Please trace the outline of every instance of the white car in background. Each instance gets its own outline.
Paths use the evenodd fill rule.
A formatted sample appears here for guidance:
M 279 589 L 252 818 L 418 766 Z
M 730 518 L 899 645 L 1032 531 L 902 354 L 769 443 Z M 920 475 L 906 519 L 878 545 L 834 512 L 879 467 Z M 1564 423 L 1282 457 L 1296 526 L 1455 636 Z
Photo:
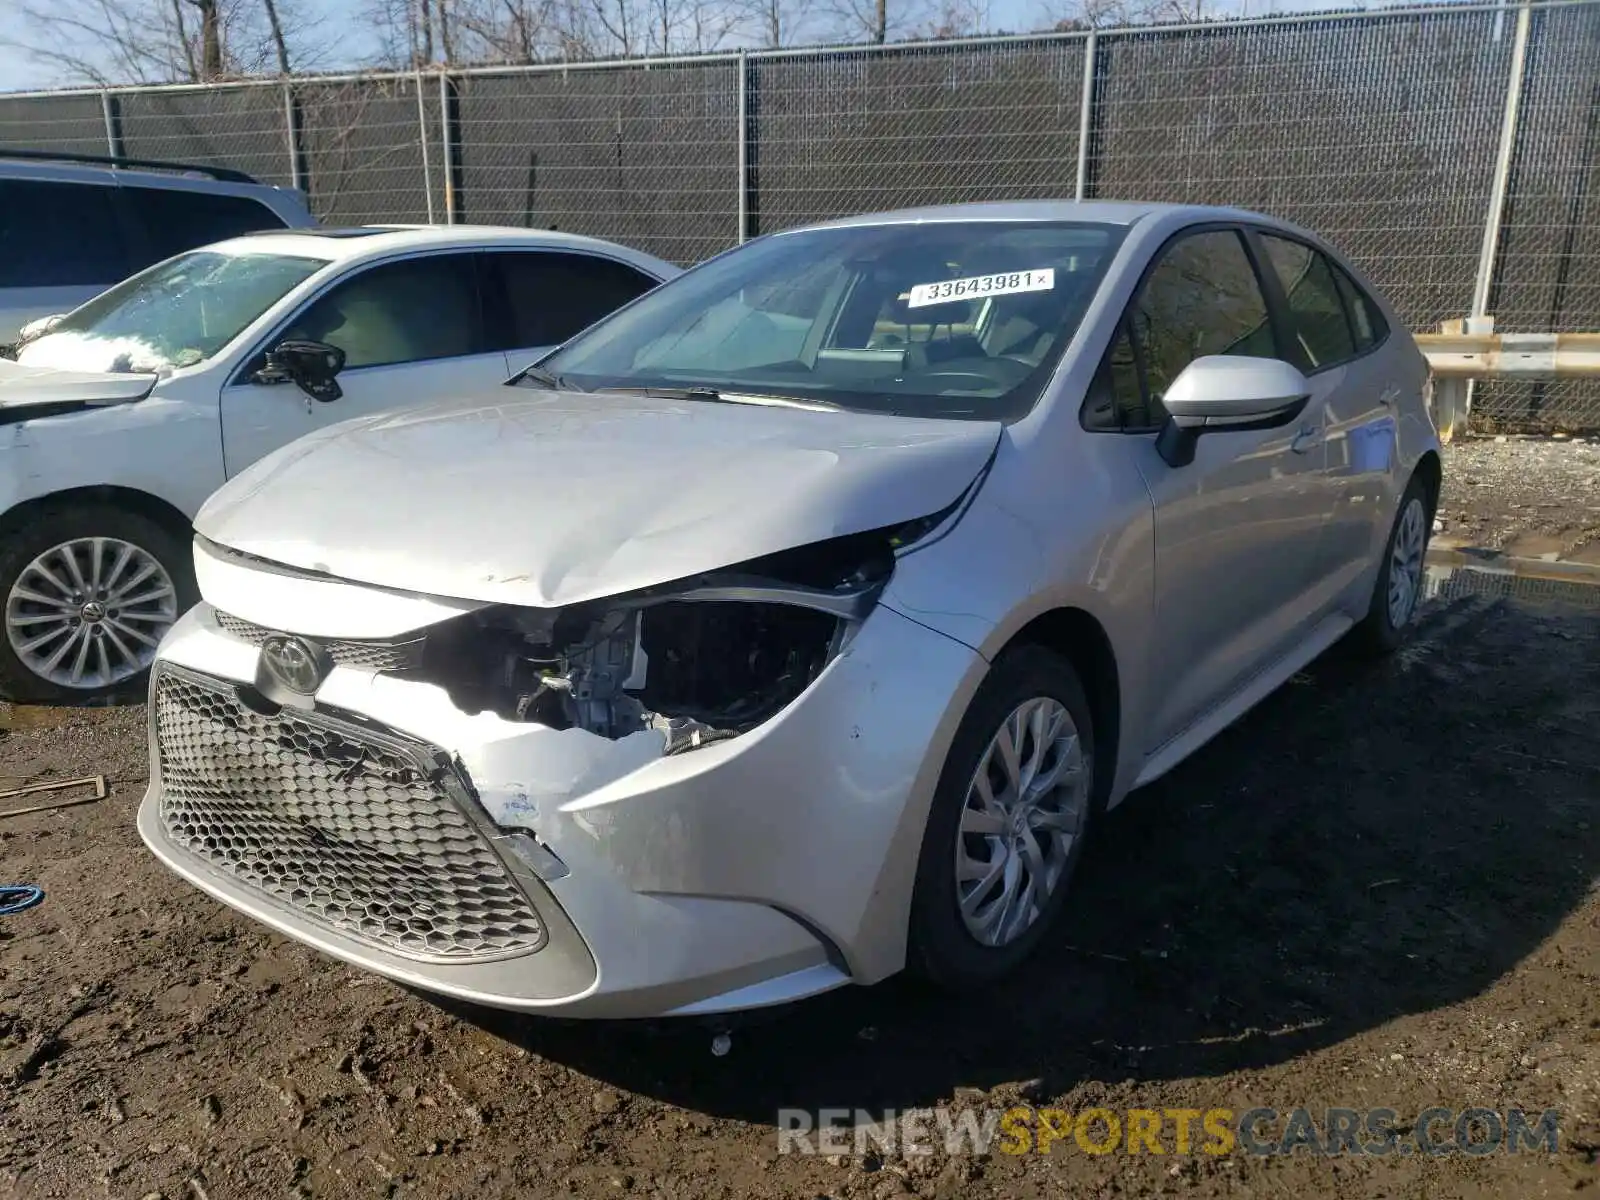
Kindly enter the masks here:
M 666 262 L 609 242 L 552 232 L 462 226 L 271 231 L 235 238 L 162 261 L 67 314 L 33 324 L 15 362 L 0 360 L 0 589 L 5 635 L 0 641 L 0 696 L 29 703 L 82 700 L 138 685 L 166 628 L 195 600 L 189 521 L 212 491 L 268 452 L 338 421 L 497 384 L 542 354 L 679 271 Z

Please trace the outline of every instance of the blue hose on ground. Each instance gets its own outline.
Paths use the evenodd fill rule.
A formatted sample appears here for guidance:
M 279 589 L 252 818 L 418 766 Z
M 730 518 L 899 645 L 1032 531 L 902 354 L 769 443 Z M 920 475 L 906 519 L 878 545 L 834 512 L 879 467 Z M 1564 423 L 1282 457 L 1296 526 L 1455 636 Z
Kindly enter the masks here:
M 45 893 L 36 885 L 0 885 L 0 916 L 11 915 L 21 912 L 42 902 Z

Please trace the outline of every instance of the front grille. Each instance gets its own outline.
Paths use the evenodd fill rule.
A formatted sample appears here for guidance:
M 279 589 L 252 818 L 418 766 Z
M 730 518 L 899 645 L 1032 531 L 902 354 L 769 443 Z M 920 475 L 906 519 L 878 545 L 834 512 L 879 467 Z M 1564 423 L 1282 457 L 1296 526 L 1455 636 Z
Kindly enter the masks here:
M 403 640 L 310 639 L 323 647 L 336 664 L 376 672 L 394 672 L 414 669 L 421 664 L 425 638 L 419 637 Z M 276 631 L 219 610 L 214 610 L 215 621 L 225 632 L 258 647 Z
M 243 705 L 235 687 L 164 663 L 158 668 L 153 700 L 162 784 L 160 815 L 167 838 L 241 883 L 338 932 L 408 957 L 450 961 L 503 957 L 539 949 L 546 935 L 540 918 L 483 833 L 446 789 L 449 767 L 432 765 L 429 748 L 329 717 L 285 709 L 266 717 Z

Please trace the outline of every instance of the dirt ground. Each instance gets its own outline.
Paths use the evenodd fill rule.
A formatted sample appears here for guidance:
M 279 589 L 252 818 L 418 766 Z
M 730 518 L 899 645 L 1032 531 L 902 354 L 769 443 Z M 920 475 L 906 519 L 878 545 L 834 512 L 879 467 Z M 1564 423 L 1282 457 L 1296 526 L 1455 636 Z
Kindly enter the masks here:
M 1532 558 L 1557 557 L 1600 564 L 1600 437 L 1578 438 L 1510 437 L 1470 439 L 1450 447 L 1449 484 L 1440 507 L 1439 535 L 1442 539 Z
M 714 1058 L 705 1028 L 534 1021 L 448 1007 L 331 962 L 238 918 L 156 865 L 133 831 L 146 761 L 142 708 L 71 712 L 0 739 L 0 775 L 15 783 L 103 772 L 112 785 L 105 802 L 0 821 L 0 881 L 42 884 L 44 904 L 0 922 L 0 1196 L 193 1200 L 287 1196 L 772 1198 L 1249 1196 L 1434 1198 L 1600 1194 L 1600 610 L 1470 595 L 1429 607 L 1412 647 L 1376 669 L 1330 656 L 1185 765 L 1109 815 L 1077 881 L 1077 904 L 1034 968 L 991 995 L 952 1001 L 897 984 L 835 994 L 734 1030 L 730 1054 Z M 1022 1099 L 1063 1108 L 1387 1107 L 1412 1117 L 1431 1105 L 1560 1110 L 1559 1151 L 1365 1159 L 1086 1155 L 1067 1142 L 1048 1157 L 779 1156 L 778 1108 L 973 1109 Z M 1509 499 L 1463 481 L 1471 473 L 1527 484 L 1523 449 L 1453 448 L 1445 521 L 1501 534 L 1508 503 L 1576 503 L 1571 493 Z M 1562 489 L 1595 468 L 1591 457 L 1546 477 Z

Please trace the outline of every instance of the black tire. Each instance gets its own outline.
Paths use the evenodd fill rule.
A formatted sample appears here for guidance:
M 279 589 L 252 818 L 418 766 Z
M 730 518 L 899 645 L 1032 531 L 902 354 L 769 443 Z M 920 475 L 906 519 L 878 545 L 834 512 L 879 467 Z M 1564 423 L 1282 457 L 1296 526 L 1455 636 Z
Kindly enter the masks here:
M 1408 512 L 1414 505 L 1420 507 L 1422 527 L 1420 556 L 1425 556 L 1432 529 L 1434 500 L 1424 479 L 1414 475 L 1403 494 L 1387 539 L 1367 614 L 1352 630 L 1348 640 L 1352 650 L 1361 657 L 1380 658 L 1394 653 L 1407 640 L 1421 595 L 1421 561 L 1419 557 L 1417 585 L 1413 592 L 1410 605 L 1402 618 L 1397 621 L 1390 609 L 1389 593 L 1396 546 Z
M 114 538 L 141 548 L 157 560 L 169 576 L 176 592 L 176 611 L 180 615 L 198 600 L 188 530 L 181 532 L 141 514 L 102 503 L 70 503 L 31 510 L 23 523 L 0 535 L 0 619 L 6 615 L 7 602 L 20 575 L 38 556 L 63 543 L 94 537 Z M 7 628 L 0 631 L 0 697 L 20 703 L 71 705 L 142 695 L 148 679 L 148 669 L 108 687 L 80 688 L 60 685 L 34 673 L 18 656 Z
M 1054 652 L 1038 646 L 1016 646 L 1000 655 L 975 695 L 957 731 L 936 788 L 920 852 L 908 937 L 908 970 L 925 981 L 949 990 L 965 990 L 990 984 L 1017 968 L 1035 949 L 1059 917 L 1080 859 L 1100 793 L 1097 786 L 1094 730 L 1086 694 L 1071 664 Z M 959 908 L 954 859 L 968 789 L 989 744 L 1008 716 L 1030 698 L 1051 697 L 1066 709 L 1078 730 L 1083 756 L 1083 799 L 1077 832 L 1058 882 L 1033 924 L 1013 941 L 999 948 L 982 943 L 967 927 Z

